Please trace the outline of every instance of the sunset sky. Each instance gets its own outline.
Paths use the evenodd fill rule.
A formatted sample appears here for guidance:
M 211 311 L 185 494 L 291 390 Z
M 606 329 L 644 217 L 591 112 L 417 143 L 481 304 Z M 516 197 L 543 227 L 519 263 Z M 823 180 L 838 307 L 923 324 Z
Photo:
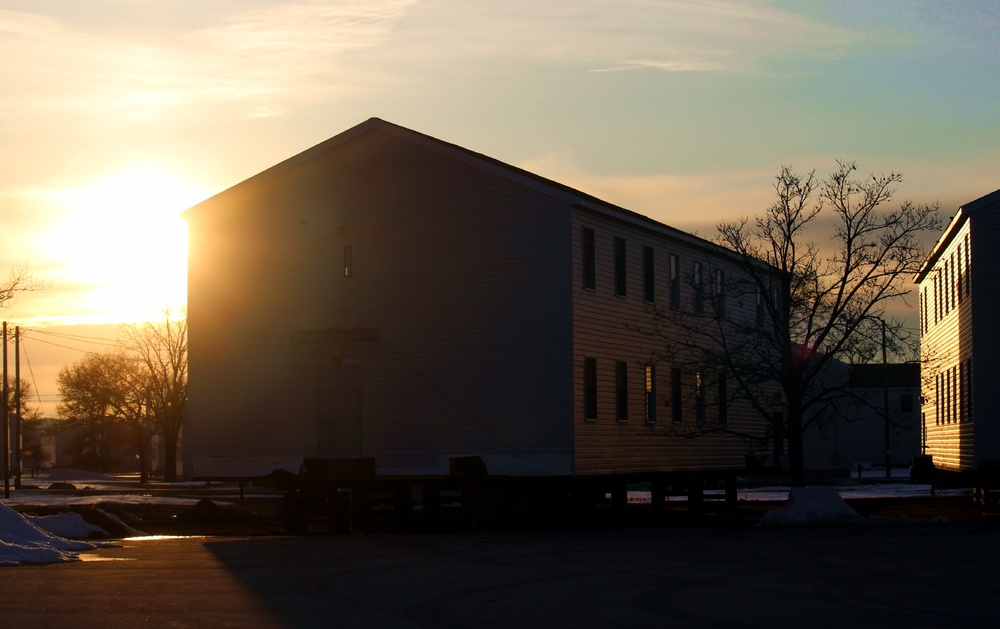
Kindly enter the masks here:
M 828 174 L 837 159 L 857 160 L 863 172 L 903 172 L 898 200 L 939 201 L 947 212 L 1000 186 L 1000 1 L 922 0 L 834 1 L 694 0 L 302 0 L 0 0 L 0 219 L 0 273 L 23 262 L 49 289 L 24 296 L 0 315 L 58 344 L 27 343 L 37 387 L 47 405 L 55 398 L 54 375 L 62 365 L 100 349 L 109 327 L 63 327 L 157 318 L 165 306 L 176 310 L 184 301 L 185 227 L 176 216 L 187 207 L 374 115 L 538 173 L 665 222 L 710 238 L 716 221 L 756 213 L 772 199 L 771 179 L 783 163 Z

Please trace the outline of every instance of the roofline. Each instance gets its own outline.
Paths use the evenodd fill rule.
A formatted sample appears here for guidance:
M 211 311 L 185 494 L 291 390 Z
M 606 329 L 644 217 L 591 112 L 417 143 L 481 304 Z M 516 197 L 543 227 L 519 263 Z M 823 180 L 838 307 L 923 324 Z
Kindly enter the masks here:
M 376 130 L 416 144 L 424 148 L 502 177 L 533 190 L 575 206 L 600 213 L 610 215 L 696 245 L 713 248 L 721 252 L 732 253 L 729 249 L 698 236 L 673 227 L 649 217 L 605 201 L 594 196 L 555 181 L 474 151 L 395 124 L 376 117 L 367 120 L 256 174 L 204 200 L 182 212 L 182 218 L 187 219 L 191 214 L 202 210 L 226 196 L 254 187 L 351 140 L 371 130 Z
M 937 242 L 914 277 L 914 282 L 919 285 L 931 271 L 943 253 L 948 247 L 960 230 L 973 214 L 984 208 L 1000 202 L 1000 189 L 960 206 L 954 217 L 953 217 Z

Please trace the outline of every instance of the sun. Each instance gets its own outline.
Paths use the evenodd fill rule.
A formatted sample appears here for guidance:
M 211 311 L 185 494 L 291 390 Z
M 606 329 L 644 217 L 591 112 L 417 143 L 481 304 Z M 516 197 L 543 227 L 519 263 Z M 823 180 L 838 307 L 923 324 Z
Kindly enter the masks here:
M 166 308 L 178 313 L 186 301 L 187 227 L 180 217 L 181 212 L 209 195 L 205 190 L 165 171 L 129 170 L 112 174 L 79 187 L 60 190 L 57 195 L 61 202 L 60 218 L 45 237 L 46 259 L 58 261 L 52 289 L 74 292 L 76 314 L 86 320 L 131 322 L 158 318 Z

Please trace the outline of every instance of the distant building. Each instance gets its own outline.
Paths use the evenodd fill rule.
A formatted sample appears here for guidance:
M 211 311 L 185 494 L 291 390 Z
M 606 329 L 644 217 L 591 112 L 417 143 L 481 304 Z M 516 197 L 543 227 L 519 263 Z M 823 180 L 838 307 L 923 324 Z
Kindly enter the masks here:
M 889 462 L 892 467 L 907 467 L 921 451 L 921 427 L 919 414 L 920 364 L 888 364 L 884 372 L 881 364 L 849 365 L 835 361 L 829 368 L 834 377 L 848 385 L 843 393 L 831 406 L 832 413 L 806 430 L 804 436 L 805 467 L 810 470 L 837 471 L 853 470 L 857 468 L 884 467 L 886 460 L 886 409 L 889 417 Z
M 278 468 L 295 470 L 305 457 L 374 459 L 379 474 L 445 474 L 453 457 L 479 456 L 491 474 L 550 476 L 621 474 L 643 471 L 743 468 L 748 442 L 733 433 L 764 434 L 764 422 L 728 392 L 726 381 L 706 392 L 701 375 L 650 360 L 658 341 L 628 328 L 627 323 L 650 321 L 652 304 L 688 309 L 703 308 L 702 291 L 721 291 L 738 270 L 731 252 L 694 236 L 502 162 L 379 119 L 370 119 L 191 208 L 184 214 L 189 224 L 189 328 L 190 402 L 185 434 L 186 473 L 193 477 L 257 475 Z M 752 318 L 758 313 L 752 295 L 727 302 L 725 316 Z M 665 436 L 661 427 L 723 427 L 697 439 Z
M 922 392 L 922 411 L 925 451 L 937 468 L 950 471 L 963 471 L 1000 465 L 1000 424 L 995 415 L 1000 406 L 1000 336 L 997 332 L 997 322 L 1000 317 L 1000 302 L 994 299 L 996 282 L 1000 274 L 1000 189 L 960 207 L 915 278 L 919 286 L 921 351 L 924 368 Z

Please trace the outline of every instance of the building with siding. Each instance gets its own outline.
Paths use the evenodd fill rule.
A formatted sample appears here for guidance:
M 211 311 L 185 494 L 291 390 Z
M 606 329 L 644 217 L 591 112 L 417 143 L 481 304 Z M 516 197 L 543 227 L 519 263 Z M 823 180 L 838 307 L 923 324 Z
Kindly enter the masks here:
M 829 408 L 828 417 L 819 418 L 804 431 L 805 468 L 814 471 L 834 471 L 843 472 L 884 467 L 886 463 L 886 412 L 888 412 L 888 457 L 890 467 L 910 467 L 914 457 L 919 456 L 922 427 L 919 420 L 920 365 L 911 363 L 850 365 L 835 360 L 828 365 L 829 381 L 842 381 L 847 385 Z
M 964 471 L 1000 465 L 1000 426 L 992 411 L 1000 406 L 1000 388 L 994 386 L 1000 376 L 1000 336 L 996 332 L 1000 310 L 991 289 L 1000 275 L 1000 255 L 993 254 L 995 244 L 1000 241 L 1000 194 L 999 190 L 960 207 L 915 278 L 919 286 L 921 351 L 924 364 L 922 384 L 923 449 L 937 468 L 949 471 Z
M 745 434 L 764 434 L 764 423 L 745 406 L 731 402 L 724 381 L 706 392 L 702 375 L 653 361 L 657 340 L 634 329 L 649 319 L 652 307 L 705 308 L 701 291 L 720 291 L 736 271 L 731 252 L 691 235 L 560 184 L 455 145 L 373 118 L 266 170 L 189 209 L 189 415 L 184 435 L 187 476 L 252 476 L 278 468 L 294 470 L 306 458 L 371 458 L 383 475 L 446 474 L 453 457 L 481 456 L 490 475 L 567 476 L 741 468 L 748 453 Z M 755 298 L 727 293 L 726 317 L 756 317 Z M 684 438 L 682 427 L 721 427 L 699 439 Z

